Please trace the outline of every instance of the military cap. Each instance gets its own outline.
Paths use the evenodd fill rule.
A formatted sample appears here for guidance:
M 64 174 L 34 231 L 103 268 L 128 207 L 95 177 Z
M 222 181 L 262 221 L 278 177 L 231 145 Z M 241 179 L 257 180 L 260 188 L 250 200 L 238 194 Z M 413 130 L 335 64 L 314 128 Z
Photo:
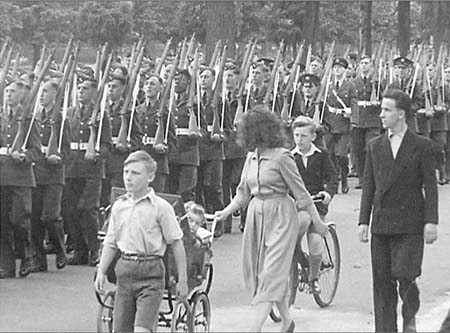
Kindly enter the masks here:
M 208 66 L 202 66 L 204 65 L 200 66 L 200 73 L 204 72 L 205 70 L 209 70 L 213 75 L 214 76 L 216 75 L 216 71 L 212 68 Z
M 79 70 L 77 72 L 78 81 L 81 82 L 85 81 L 86 80 L 90 80 L 94 79 L 94 71 L 91 67 L 86 65 L 87 66 L 80 66 Z
M 33 84 L 35 76 L 33 72 L 28 72 L 26 73 L 25 73 L 20 76 L 20 80 L 23 82 L 25 87 L 29 89 L 33 86 Z
M 320 85 L 320 78 L 317 76 L 313 74 L 302 74 L 299 79 L 303 86 L 315 85 L 318 86 Z
M 318 55 L 313 55 L 311 58 L 311 62 L 314 62 L 315 61 L 320 63 L 323 64 L 323 59 Z
M 357 53 L 349 53 L 347 56 L 350 60 L 357 61 L 358 55 Z
M 259 58 L 256 62 L 256 64 L 262 64 L 267 67 L 267 68 L 272 69 L 274 62 L 274 60 L 270 58 L 264 57 L 263 58 Z
M 333 66 L 338 65 L 342 66 L 347 69 L 349 64 L 348 65 L 348 61 L 345 58 L 341 57 L 336 57 L 333 61 Z
M 396 66 L 407 67 L 412 65 L 413 63 L 413 61 L 405 57 L 400 57 L 402 56 L 395 58 L 393 61 L 393 65 Z
M 360 60 L 367 59 L 371 60 L 371 56 L 367 54 L 363 54 L 362 56 L 361 54 Z

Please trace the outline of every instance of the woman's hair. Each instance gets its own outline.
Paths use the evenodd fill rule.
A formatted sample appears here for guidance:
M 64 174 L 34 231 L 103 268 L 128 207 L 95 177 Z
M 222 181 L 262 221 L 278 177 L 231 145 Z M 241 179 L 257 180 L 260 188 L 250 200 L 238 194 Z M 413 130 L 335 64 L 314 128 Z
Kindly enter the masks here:
M 286 137 L 285 130 L 280 119 L 272 112 L 262 105 L 257 105 L 243 116 L 242 120 L 238 124 L 237 143 L 242 147 L 248 151 L 253 151 L 257 148 L 272 148 L 283 147 L 286 142 Z

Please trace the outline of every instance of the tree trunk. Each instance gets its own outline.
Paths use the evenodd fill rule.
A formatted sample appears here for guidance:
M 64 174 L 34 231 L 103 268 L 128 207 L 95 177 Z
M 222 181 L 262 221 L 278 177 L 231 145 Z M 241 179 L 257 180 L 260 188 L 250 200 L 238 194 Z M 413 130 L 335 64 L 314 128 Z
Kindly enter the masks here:
M 436 2 L 432 2 L 428 3 L 432 6 L 432 19 L 433 17 L 432 25 L 433 23 L 432 29 L 433 43 L 434 55 L 436 61 L 438 56 L 440 46 L 443 40 L 446 28 L 446 25 L 444 24 L 447 4 L 445 1 L 438 1 Z
M 360 1 L 361 19 L 361 47 L 360 52 L 365 52 L 365 54 L 370 56 L 372 52 L 372 36 L 371 32 L 372 10 L 372 1 Z
M 410 1 L 398 1 L 398 40 L 397 44 L 400 51 L 400 56 L 407 56 L 410 46 Z
M 312 45 L 312 52 L 315 53 L 316 39 L 319 22 L 320 1 L 306 1 L 306 6 L 305 10 L 306 14 L 305 20 L 303 25 L 304 29 L 304 36 L 306 47 L 310 44 Z M 304 58 L 306 58 L 306 54 L 305 52 Z M 302 59 L 303 62 L 306 59 Z
M 233 1 L 207 1 L 206 4 L 207 12 L 206 35 L 206 58 L 208 64 L 212 54 L 216 43 L 219 38 L 223 42 L 228 41 L 227 57 L 234 58 L 235 54 L 236 26 L 236 22 L 234 3 Z

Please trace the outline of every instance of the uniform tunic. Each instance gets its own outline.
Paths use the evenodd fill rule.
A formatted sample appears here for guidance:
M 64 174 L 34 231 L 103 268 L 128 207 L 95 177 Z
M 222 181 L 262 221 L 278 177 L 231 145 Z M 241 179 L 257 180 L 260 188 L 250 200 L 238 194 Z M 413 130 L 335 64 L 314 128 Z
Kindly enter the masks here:
M 245 285 L 251 290 L 253 297 L 252 304 L 271 301 L 281 301 L 287 293 L 289 272 L 300 226 L 297 214 L 297 209 L 311 205 L 312 201 L 303 183 L 292 155 L 286 148 L 272 148 L 262 152 L 255 151 L 248 154 L 236 195 L 233 201 L 242 207 L 252 198 L 249 204 L 243 241 L 243 269 Z M 293 194 L 295 201 L 288 195 L 289 191 Z

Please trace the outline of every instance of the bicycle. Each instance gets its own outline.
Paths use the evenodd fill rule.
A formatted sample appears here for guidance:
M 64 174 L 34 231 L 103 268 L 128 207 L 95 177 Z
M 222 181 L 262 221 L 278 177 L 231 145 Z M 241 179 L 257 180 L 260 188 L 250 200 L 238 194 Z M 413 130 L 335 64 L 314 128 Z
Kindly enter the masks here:
M 341 259 L 339 242 L 336 230 L 336 226 L 334 222 L 327 222 L 328 231 L 323 237 L 324 248 L 322 256 L 322 261 L 319 273 L 319 284 L 321 292 L 313 295 L 315 302 L 322 308 L 330 305 L 334 299 L 337 289 L 339 280 Z M 310 293 L 309 280 L 309 262 L 308 253 L 302 249 L 301 238 L 297 243 L 293 258 L 293 262 L 289 277 L 289 289 L 288 287 L 289 306 L 295 303 L 296 295 L 297 291 L 302 292 Z M 272 307 L 270 314 L 271 319 L 275 322 L 281 322 L 277 307 Z M 324 197 L 317 195 L 312 197 L 314 202 L 320 202 Z

